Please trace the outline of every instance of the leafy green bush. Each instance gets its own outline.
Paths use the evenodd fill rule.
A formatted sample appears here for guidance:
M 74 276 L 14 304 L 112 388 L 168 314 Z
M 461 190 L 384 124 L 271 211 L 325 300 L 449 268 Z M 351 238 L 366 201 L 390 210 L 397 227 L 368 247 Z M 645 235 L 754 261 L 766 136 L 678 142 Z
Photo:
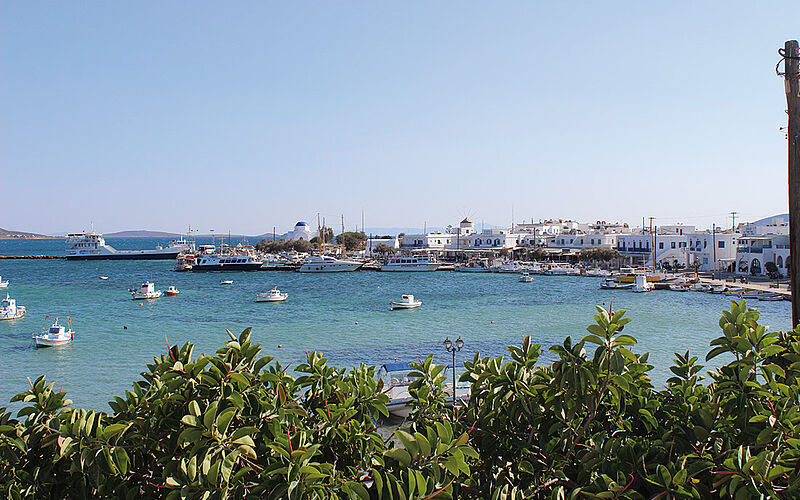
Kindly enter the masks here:
M 329 365 L 320 353 L 312 352 L 294 376 L 251 342 L 249 329 L 230 339 L 215 355 L 192 357 L 192 345 L 172 346 L 167 355 L 158 356 L 128 392 L 110 402 L 113 414 L 80 410 L 41 377 L 12 400 L 26 403 L 15 420 L 5 409 L 0 410 L 0 490 L 7 498 L 362 498 L 735 498 L 791 498 L 799 496 L 800 425 L 800 331 L 770 332 L 758 323 L 758 314 L 742 301 L 723 313 L 720 323 L 723 335 L 713 341 L 707 360 L 723 354 L 732 360 L 704 378 L 696 357 L 678 353 L 665 388 L 654 389 L 649 377 L 648 355 L 634 352 L 635 339 L 621 332 L 628 321 L 623 310 L 611 313 L 599 307 L 586 336 L 574 344 L 571 338 L 549 349 L 558 358 L 548 366 L 536 364 L 543 348 L 526 337 L 520 346 L 509 346 L 509 358 L 476 356 L 465 362 L 461 381 L 472 385 L 468 406 L 448 406 L 450 386 L 431 356 L 413 365 L 413 409 L 410 424 L 394 432 L 394 440 L 385 440 L 375 425 L 387 416 L 387 399 L 374 368 L 363 365 L 348 370 Z

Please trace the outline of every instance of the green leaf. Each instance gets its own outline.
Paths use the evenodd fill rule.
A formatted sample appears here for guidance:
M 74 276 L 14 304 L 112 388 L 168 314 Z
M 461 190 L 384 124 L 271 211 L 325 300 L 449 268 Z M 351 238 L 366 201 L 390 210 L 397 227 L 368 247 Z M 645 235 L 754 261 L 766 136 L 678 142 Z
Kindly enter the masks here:
M 406 449 L 399 448 L 391 448 L 385 451 L 385 455 L 399 462 L 404 467 L 408 467 L 411 462 L 411 456 Z
M 416 442 L 415 438 L 410 434 L 399 429 L 395 431 L 395 434 L 402 443 L 404 447 L 412 457 L 416 456 L 419 452 L 419 447 Z
M 235 415 L 237 411 L 235 408 L 229 408 L 220 413 L 216 420 L 216 425 L 219 432 L 224 436 L 227 431 L 227 429 L 231 421 Z

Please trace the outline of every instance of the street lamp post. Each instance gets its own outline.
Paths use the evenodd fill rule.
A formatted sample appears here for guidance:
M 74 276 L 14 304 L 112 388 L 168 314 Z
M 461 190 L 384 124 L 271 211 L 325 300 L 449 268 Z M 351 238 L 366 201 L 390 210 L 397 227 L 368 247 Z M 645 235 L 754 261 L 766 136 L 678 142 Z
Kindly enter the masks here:
M 453 404 L 455 409 L 456 401 L 456 384 L 455 361 L 455 353 L 461 350 L 464 344 L 463 340 L 459 336 L 454 344 L 447 336 L 443 344 L 446 350 L 452 354 L 453 385 Z

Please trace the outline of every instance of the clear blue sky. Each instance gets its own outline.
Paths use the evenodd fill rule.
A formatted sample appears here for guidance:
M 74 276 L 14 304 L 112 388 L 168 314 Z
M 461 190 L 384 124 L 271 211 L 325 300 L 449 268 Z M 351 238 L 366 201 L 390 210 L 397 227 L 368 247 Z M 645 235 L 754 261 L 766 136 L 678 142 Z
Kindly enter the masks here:
M 129 229 L 180 230 L 187 226 L 250 234 L 289 229 L 297 219 L 315 221 L 317 212 L 353 227 L 365 210 L 367 226 L 445 226 L 467 215 L 496 225 L 510 224 L 512 205 L 517 219 L 562 218 L 619 220 L 639 224 L 643 216 L 657 216 L 657 223 L 729 224 L 732 209 L 751 219 L 787 211 L 786 142 L 779 128 L 786 122 L 783 81 L 774 74 L 778 46 L 800 36 L 796 2 L 198 2 L 5 2 L 0 12 L 0 227 L 46 233 L 81 230 L 92 221 L 101 232 Z

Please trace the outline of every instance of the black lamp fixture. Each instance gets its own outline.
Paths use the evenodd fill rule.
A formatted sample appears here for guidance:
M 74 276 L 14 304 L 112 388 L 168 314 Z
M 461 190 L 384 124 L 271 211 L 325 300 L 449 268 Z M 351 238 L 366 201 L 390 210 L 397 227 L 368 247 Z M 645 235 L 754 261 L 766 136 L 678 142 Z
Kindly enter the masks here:
M 459 335 L 454 344 L 447 336 L 443 343 L 446 350 L 452 354 L 453 391 L 453 402 L 454 408 L 456 403 L 456 384 L 455 361 L 455 353 L 459 351 L 463 348 L 464 342 Z

